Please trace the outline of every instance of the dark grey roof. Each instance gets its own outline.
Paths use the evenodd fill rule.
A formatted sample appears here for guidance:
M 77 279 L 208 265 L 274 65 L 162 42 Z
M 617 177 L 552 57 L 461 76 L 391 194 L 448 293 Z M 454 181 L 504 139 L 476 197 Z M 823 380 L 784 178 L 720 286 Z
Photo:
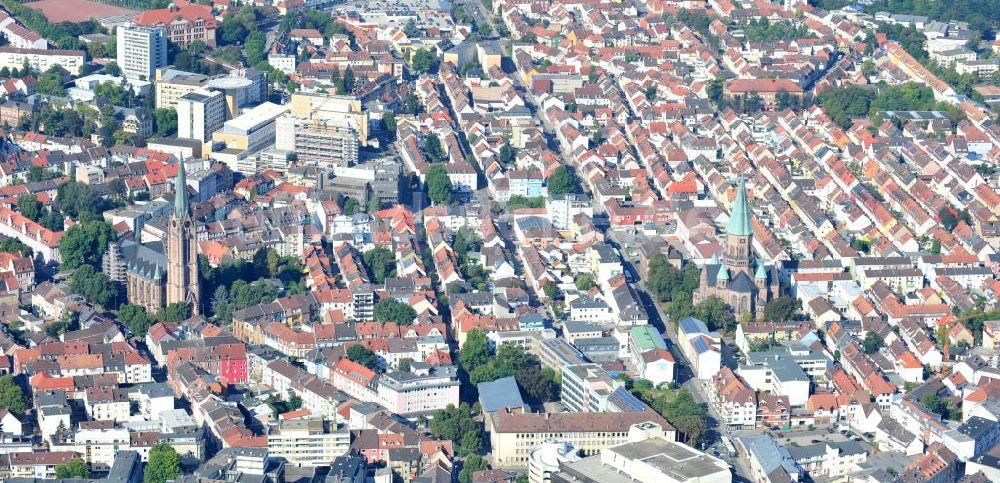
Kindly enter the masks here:
M 992 428 L 999 423 L 977 416 L 973 416 L 958 428 L 958 431 L 977 441 L 992 430 Z
M 144 244 L 139 244 L 127 240 L 122 243 L 121 252 L 122 258 L 129 272 L 135 273 L 147 278 L 152 278 L 158 271 L 161 277 L 166 276 L 167 262 L 164 247 L 162 242 L 152 242 Z
M 706 284 L 711 287 L 716 285 L 716 280 L 721 264 L 705 264 L 703 271 L 706 275 Z
M 602 331 L 603 329 L 601 326 L 594 324 L 576 321 L 567 321 L 563 323 L 563 330 L 568 333 L 592 332 L 597 331 Z
M 757 288 L 755 284 L 746 273 L 741 271 L 736 274 L 729 285 L 729 290 L 739 293 L 751 293 L 755 292 Z
M 506 377 L 490 382 L 484 382 L 477 385 L 479 393 L 479 400 L 482 406 L 484 412 L 491 412 L 509 408 L 524 408 L 525 405 L 516 381 L 514 377 Z

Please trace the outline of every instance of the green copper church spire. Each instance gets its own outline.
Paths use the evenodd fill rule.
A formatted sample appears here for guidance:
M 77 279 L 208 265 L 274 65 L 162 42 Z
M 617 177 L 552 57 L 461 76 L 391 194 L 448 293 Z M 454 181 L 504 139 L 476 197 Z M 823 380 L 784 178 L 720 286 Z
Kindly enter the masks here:
M 179 160 L 179 169 L 175 184 L 175 203 L 174 201 L 175 214 L 178 218 L 182 218 L 188 215 L 188 200 L 186 188 L 186 179 L 184 162 Z
M 752 236 L 751 213 L 748 201 L 746 195 L 745 179 L 740 176 L 736 197 L 734 202 L 727 229 L 727 235 L 744 236 Z

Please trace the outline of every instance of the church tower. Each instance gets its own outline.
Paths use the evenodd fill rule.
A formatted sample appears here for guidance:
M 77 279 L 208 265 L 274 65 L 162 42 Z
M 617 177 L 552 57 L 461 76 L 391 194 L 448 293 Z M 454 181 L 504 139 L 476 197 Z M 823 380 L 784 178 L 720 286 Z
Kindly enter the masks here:
M 165 249 L 167 260 L 167 280 L 166 303 L 185 303 L 191 306 L 192 314 L 200 314 L 200 292 L 195 224 L 190 216 L 186 185 L 186 177 L 184 164 L 181 160 L 175 186 L 175 196 L 174 209 L 170 216 Z
M 752 235 L 751 212 L 746 194 L 745 180 L 741 177 L 738 185 L 737 192 L 727 229 L 727 234 L 723 257 L 723 261 L 727 268 L 732 271 L 729 276 L 734 277 L 737 272 L 742 272 L 751 277 L 755 274 L 750 273 L 752 257 Z

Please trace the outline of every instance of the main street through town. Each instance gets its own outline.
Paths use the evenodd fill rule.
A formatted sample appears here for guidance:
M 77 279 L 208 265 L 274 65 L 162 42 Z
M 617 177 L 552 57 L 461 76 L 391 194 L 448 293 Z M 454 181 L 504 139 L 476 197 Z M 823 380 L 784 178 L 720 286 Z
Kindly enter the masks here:
M 693 376 L 691 363 L 682 350 L 674 323 L 670 322 L 670 317 L 655 300 L 645 285 L 644 276 L 637 267 L 638 263 L 637 257 L 629 256 L 629 252 L 637 247 L 636 238 L 623 240 L 620 234 L 612 232 L 609 240 L 621 253 L 627 271 L 637 276 L 636 284 L 640 291 L 640 296 L 649 315 L 651 324 L 655 326 L 663 333 L 669 349 L 675 360 L 675 380 L 678 388 L 684 388 L 691 392 L 697 402 L 707 409 L 708 415 L 706 422 L 706 445 L 703 449 L 727 461 L 734 468 L 734 481 L 752 481 L 749 464 L 742 452 L 735 458 L 728 455 L 723 446 L 722 437 L 728 436 L 732 439 L 732 435 L 725 427 L 722 419 L 708 397 L 712 384 L 711 380 L 701 380 Z M 724 343 L 723 352 L 723 364 L 735 368 L 736 362 L 731 351 L 732 343 Z M 734 439 L 733 444 L 738 446 Z

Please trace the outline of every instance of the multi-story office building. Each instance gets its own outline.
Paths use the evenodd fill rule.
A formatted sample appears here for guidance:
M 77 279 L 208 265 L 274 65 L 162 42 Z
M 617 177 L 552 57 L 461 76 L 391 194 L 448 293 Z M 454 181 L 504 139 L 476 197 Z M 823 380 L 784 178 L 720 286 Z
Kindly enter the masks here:
M 149 27 L 131 24 L 117 28 L 117 62 L 124 75 L 128 79 L 150 80 L 154 78 L 156 69 L 167 65 L 167 30 L 162 27 Z
M 340 166 L 352 166 L 358 162 L 358 140 L 357 131 L 345 124 L 309 120 L 285 114 L 276 121 L 276 149 L 295 152 L 300 163 L 304 165 L 325 167 Z
M 372 196 L 374 200 L 379 202 L 384 205 L 394 205 L 399 202 L 399 198 L 401 174 L 401 165 L 393 158 L 385 158 L 376 163 L 374 169 L 374 179 L 372 183 Z
M 460 402 L 459 397 L 459 383 L 456 366 L 437 366 L 433 368 L 423 363 L 412 363 L 410 372 L 399 371 L 382 374 L 379 379 L 377 393 L 378 403 L 392 412 L 402 415 L 411 415 L 427 413 L 453 405 L 457 406 Z
M 222 128 L 225 122 L 225 105 L 223 92 L 201 89 L 184 94 L 177 100 L 176 107 L 178 119 L 178 137 L 194 139 L 205 142 L 211 139 L 213 133 Z
M 255 152 L 275 142 L 275 122 L 278 117 L 286 113 L 288 109 L 288 105 L 279 105 L 268 102 L 260 105 L 234 119 L 225 122 L 222 128 L 213 134 L 213 141 L 224 143 L 227 150 L 236 150 L 251 153 Z
M 209 80 L 207 76 L 183 71 L 167 67 L 156 69 L 155 76 L 155 83 L 156 87 L 155 96 L 155 106 L 158 108 L 175 108 L 179 99 L 186 94 L 203 88 Z
M 630 428 L 635 424 L 648 423 L 663 429 L 662 435 L 669 440 L 675 440 L 675 429 L 658 414 L 651 410 L 639 412 L 606 413 L 515 413 L 500 411 L 490 414 L 492 424 L 490 440 L 495 464 L 507 468 L 526 468 L 532 451 L 547 440 L 554 439 L 577 446 L 583 455 L 588 456 L 596 454 L 606 447 L 627 442 Z
M 233 71 L 227 76 L 217 77 L 208 81 L 208 85 L 211 89 L 220 91 L 225 94 L 227 114 L 227 119 L 232 119 L 239 116 L 240 109 L 255 106 L 267 100 L 267 85 L 266 76 L 261 72 L 252 68 L 247 68 Z
M 562 372 L 562 384 L 560 394 L 561 400 L 567 411 L 574 412 L 608 412 L 609 399 L 616 389 L 624 385 L 619 381 L 613 379 L 608 372 L 596 364 L 564 365 Z
M 277 431 L 267 435 L 269 456 L 285 458 L 288 462 L 311 466 L 319 466 L 328 465 L 335 459 L 347 453 L 350 448 L 351 433 L 345 429 L 341 431 L 335 427 L 337 423 L 328 423 L 320 419 L 294 419 L 281 422 Z
M 291 113 L 296 117 L 315 121 L 319 123 L 331 124 L 353 128 L 357 134 L 358 141 L 363 145 L 367 145 L 368 137 L 368 113 L 362 109 L 361 101 L 355 97 L 330 95 L 315 93 L 298 93 L 291 96 Z

